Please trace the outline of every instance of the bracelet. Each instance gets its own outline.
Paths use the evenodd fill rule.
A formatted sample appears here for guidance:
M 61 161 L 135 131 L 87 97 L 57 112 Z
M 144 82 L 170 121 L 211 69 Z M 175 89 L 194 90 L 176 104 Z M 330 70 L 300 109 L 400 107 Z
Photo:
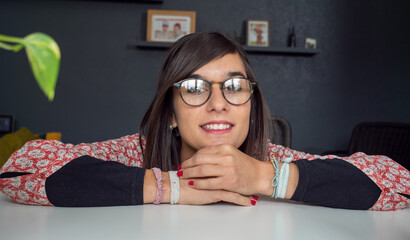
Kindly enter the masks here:
M 163 198 L 163 194 L 162 179 L 163 179 L 162 176 L 161 170 L 158 168 L 152 168 L 153 171 L 155 175 L 157 181 L 157 185 L 156 196 L 155 201 L 152 203 L 157 205 L 160 204 Z
M 280 198 L 284 199 L 286 195 L 288 182 L 289 180 L 289 164 L 293 159 L 293 155 L 288 156 L 290 157 L 284 158 L 283 159 L 283 164 L 280 170 L 280 178 L 277 189 L 275 198 Z
M 170 182 L 171 186 L 171 192 L 170 203 L 173 205 L 178 203 L 180 196 L 180 184 L 179 179 L 177 176 L 177 171 L 169 171 Z
M 280 174 L 278 166 L 278 162 L 275 157 L 271 161 L 272 164 L 275 172 L 275 175 L 271 182 L 271 184 L 273 188 L 273 195 L 272 193 L 271 198 L 277 198 L 276 195 L 277 188 Z

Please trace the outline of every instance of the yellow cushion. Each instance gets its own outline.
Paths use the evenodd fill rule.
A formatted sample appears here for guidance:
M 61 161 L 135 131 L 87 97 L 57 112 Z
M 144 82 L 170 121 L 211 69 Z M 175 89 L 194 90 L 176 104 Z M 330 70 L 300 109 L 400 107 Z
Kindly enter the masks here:
M 12 153 L 13 153 L 19 149 L 27 142 L 35 139 L 39 139 L 39 137 L 35 135 L 28 129 L 24 127 L 13 133 L 7 134 L 0 138 L 0 167 L 2 167 L 6 162 Z

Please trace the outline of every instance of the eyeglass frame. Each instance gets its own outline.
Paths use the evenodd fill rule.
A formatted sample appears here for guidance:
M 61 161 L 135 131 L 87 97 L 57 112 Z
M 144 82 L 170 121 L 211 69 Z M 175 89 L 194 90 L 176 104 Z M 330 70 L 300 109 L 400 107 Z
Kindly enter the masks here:
M 242 105 L 246 103 L 251 99 L 254 89 L 258 86 L 258 82 L 253 82 L 249 79 L 244 77 L 236 77 L 237 80 L 238 79 L 244 79 L 250 82 L 251 86 L 250 94 L 249 97 L 244 103 L 238 104 L 231 103 L 226 97 L 223 90 L 223 85 L 226 81 L 234 79 L 236 79 L 232 77 L 220 82 L 205 80 L 207 79 L 198 78 L 194 78 L 190 77 L 192 78 L 187 78 L 173 84 L 172 86 L 177 88 L 179 92 L 179 94 L 184 103 L 190 106 L 196 107 L 204 105 L 209 99 L 212 94 L 212 86 L 215 84 L 220 85 L 220 89 L 225 100 L 230 104 L 236 106 Z M 181 90 L 181 86 L 183 82 L 188 80 L 201 80 L 206 82 L 211 85 L 211 87 L 207 98 L 202 104 L 196 105 L 188 104 L 184 99 L 182 96 Z

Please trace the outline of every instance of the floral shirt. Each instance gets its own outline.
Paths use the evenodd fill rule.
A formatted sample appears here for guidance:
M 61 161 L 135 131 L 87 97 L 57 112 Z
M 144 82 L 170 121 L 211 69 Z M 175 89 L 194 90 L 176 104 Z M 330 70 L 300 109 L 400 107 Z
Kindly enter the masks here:
M 143 156 L 138 134 L 121 137 L 117 139 L 92 143 L 82 143 L 77 145 L 67 144 L 53 140 L 36 140 L 28 142 L 19 150 L 12 154 L 0 171 L 0 191 L 16 202 L 20 203 L 38 205 L 52 205 L 47 196 L 45 184 L 47 178 L 71 161 L 85 155 L 105 161 L 114 161 L 129 166 L 142 167 Z M 382 190 L 379 197 L 370 210 L 396 210 L 409 206 L 410 200 L 403 195 L 410 195 L 410 175 L 409 171 L 388 157 L 378 155 L 370 156 L 360 152 L 347 157 L 339 157 L 332 155 L 322 156 L 309 154 L 289 149 L 279 145 L 269 144 L 269 151 L 266 160 L 276 159 L 280 161 L 289 156 L 293 157 L 293 162 L 303 159 L 310 160 L 339 159 L 351 164 L 361 171 Z M 7 177 L 9 173 L 25 173 L 26 174 Z M 141 145 L 145 147 L 144 139 Z

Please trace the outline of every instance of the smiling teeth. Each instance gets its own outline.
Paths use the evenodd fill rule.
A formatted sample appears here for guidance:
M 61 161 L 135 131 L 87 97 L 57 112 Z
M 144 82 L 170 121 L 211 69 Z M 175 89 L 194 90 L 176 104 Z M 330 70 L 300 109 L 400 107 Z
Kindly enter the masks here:
M 227 129 L 232 127 L 232 125 L 228 124 L 206 124 L 208 125 L 203 125 L 202 128 L 206 130 L 222 130 Z

